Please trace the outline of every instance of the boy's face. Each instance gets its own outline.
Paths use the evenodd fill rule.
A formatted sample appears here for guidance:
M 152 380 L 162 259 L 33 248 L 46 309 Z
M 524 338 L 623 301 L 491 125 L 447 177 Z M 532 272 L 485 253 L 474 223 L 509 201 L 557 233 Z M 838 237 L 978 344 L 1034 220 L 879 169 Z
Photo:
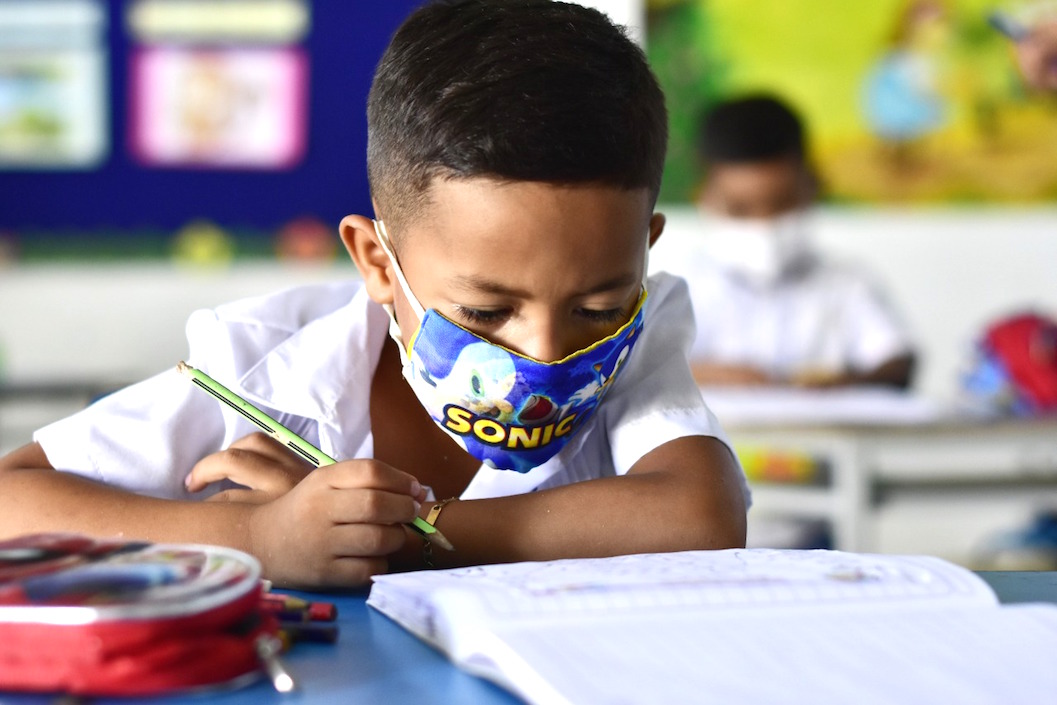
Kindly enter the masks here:
M 735 218 L 756 219 L 772 219 L 810 204 L 814 198 L 814 182 L 801 160 L 790 156 L 765 161 L 718 163 L 712 166 L 699 194 L 698 205 L 714 214 Z
M 651 202 L 647 189 L 630 191 L 606 186 L 561 186 L 532 182 L 499 182 L 482 178 L 434 181 L 431 192 L 432 203 L 423 216 L 390 235 L 410 289 L 425 309 L 431 308 L 486 339 L 541 361 L 556 361 L 616 332 L 630 318 L 641 293 L 647 243 L 659 237 L 664 221 L 663 215 L 651 215 Z M 410 340 L 419 321 L 390 271 L 390 290 L 404 342 Z

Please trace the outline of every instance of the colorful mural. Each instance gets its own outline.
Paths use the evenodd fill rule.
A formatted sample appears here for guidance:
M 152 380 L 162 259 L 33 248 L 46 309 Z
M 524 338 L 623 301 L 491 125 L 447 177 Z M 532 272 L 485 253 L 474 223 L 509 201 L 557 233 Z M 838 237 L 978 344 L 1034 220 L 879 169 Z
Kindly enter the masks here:
M 809 128 L 813 152 L 830 201 L 859 203 L 1027 203 L 1057 200 L 1057 100 L 1027 93 L 1017 73 L 1009 41 L 988 24 L 988 12 L 995 8 L 996 0 L 751 0 L 648 0 L 647 51 L 668 96 L 672 135 L 662 201 L 687 201 L 701 175 L 694 155 L 696 122 L 703 111 L 723 97 L 764 90 L 781 96 L 798 108 Z

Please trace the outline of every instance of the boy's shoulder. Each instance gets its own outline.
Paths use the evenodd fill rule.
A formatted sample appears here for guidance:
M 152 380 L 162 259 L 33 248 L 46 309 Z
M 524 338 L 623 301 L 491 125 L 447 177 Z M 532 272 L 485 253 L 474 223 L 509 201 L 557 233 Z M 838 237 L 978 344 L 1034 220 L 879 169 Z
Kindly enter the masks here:
M 362 339 L 364 330 L 371 326 L 366 294 L 359 279 L 296 286 L 223 304 L 214 308 L 195 311 L 187 321 L 186 332 L 192 361 L 209 361 L 208 367 L 231 378 L 237 378 L 280 347 L 284 349 L 325 346 L 323 341 Z
M 359 279 L 347 279 L 338 281 L 298 285 L 221 304 L 214 308 L 195 312 L 192 316 L 204 316 L 220 323 L 234 326 L 249 325 L 293 333 L 313 321 L 338 311 L 350 303 L 363 286 Z
M 657 270 L 650 273 L 648 279 L 648 293 L 651 300 L 670 302 L 673 298 L 688 297 L 688 286 L 686 280 L 678 274 L 663 270 Z

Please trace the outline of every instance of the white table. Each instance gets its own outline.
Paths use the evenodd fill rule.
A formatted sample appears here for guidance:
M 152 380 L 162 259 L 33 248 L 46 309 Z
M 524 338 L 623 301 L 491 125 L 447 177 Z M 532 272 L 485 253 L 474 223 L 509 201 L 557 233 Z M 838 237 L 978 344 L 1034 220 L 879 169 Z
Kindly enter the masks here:
M 1006 493 L 1030 493 L 1036 497 L 1046 496 L 1057 507 L 1057 418 L 1033 420 L 983 418 L 896 392 L 875 389 L 812 393 L 789 390 L 734 391 L 705 388 L 704 395 L 735 445 L 808 453 L 829 464 L 828 480 L 822 484 L 753 483 L 754 511 L 763 514 L 822 519 L 830 522 L 835 548 L 857 551 L 878 550 L 872 528 L 878 510 L 892 493 L 929 493 L 942 500 L 945 492 L 976 492 L 988 496 Z

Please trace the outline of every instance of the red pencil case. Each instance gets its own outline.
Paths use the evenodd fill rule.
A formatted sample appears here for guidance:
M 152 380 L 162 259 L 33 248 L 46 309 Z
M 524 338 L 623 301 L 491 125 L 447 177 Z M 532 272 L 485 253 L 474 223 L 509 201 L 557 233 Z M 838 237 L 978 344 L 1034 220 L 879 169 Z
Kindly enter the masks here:
M 148 695 L 250 683 L 266 669 L 275 667 L 277 621 L 261 611 L 260 564 L 250 555 L 226 548 L 186 544 L 159 544 L 98 540 L 71 534 L 37 534 L 0 543 L 0 689 L 82 695 Z

